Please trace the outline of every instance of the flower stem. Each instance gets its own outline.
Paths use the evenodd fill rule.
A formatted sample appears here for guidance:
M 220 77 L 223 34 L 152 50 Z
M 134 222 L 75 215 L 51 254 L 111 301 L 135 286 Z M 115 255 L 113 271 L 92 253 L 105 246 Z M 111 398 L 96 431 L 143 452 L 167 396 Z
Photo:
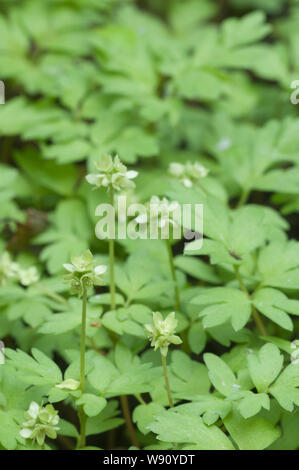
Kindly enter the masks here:
M 267 336 L 267 331 L 261 317 L 253 304 L 252 305 L 252 315 L 257 327 L 259 331 L 263 336 Z M 234 265 L 235 274 L 240 286 L 241 289 L 250 299 L 251 297 L 243 281 L 241 274 L 240 274 L 238 266 Z
M 114 237 L 113 239 L 110 233 L 109 242 L 109 252 L 110 274 L 110 290 L 111 310 L 115 310 L 116 305 L 115 302 L 115 291 L 114 270 L 114 252 L 115 254 L 114 245 Z M 110 188 L 110 203 L 114 208 L 114 190 L 112 186 Z
M 175 298 L 176 302 L 175 303 L 177 311 L 181 312 L 181 305 L 179 291 L 175 269 L 174 263 L 172 250 L 171 246 L 170 241 L 169 239 L 166 239 L 167 251 L 168 249 L 169 262 L 171 270 L 172 278 L 174 282 Z
M 127 428 L 131 441 L 134 446 L 138 448 L 140 447 L 136 437 L 135 430 L 131 419 L 130 408 L 129 410 L 128 400 L 126 395 L 121 395 L 120 398 L 121 405 Z
M 174 407 L 173 406 L 173 403 L 170 388 L 168 374 L 167 370 L 167 366 L 166 357 L 161 353 L 162 364 L 163 366 L 163 371 L 165 379 L 166 387 L 168 398 L 170 408 Z
M 244 189 L 241 194 L 241 196 L 237 204 L 237 208 L 244 206 L 248 199 L 250 194 L 250 190 Z
M 87 289 L 85 284 L 83 281 L 82 311 L 81 330 L 81 335 L 80 358 L 80 388 L 83 395 L 85 392 L 85 354 L 86 332 L 86 319 L 87 297 Z M 86 417 L 82 404 L 78 410 L 80 425 L 80 439 L 79 448 L 84 447 L 86 443 L 86 421 L 87 417 Z
M 114 267 L 115 256 L 115 252 L 114 239 L 110 232 L 109 243 L 109 254 L 110 276 L 110 302 L 111 310 L 116 310 L 115 293 Z M 120 398 L 122 409 L 129 435 L 134 446 L 139 447 L 139 445 L 136 439 L 134 428 L 131 419 L 127 396 L 123 394 Z M 114 206 L 114 189 L 112 185 L 110 187 L 110 203 L 113 208 Z M 114 345 L 118 336 L 112 333 L 110 335 Z

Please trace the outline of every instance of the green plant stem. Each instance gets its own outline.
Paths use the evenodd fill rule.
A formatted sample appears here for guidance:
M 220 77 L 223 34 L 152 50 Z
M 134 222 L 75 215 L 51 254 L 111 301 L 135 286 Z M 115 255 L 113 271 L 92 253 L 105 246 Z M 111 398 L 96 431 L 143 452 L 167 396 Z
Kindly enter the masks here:
M 174 407 L 173 406 L 173 402 L 170 389 L 168 374 L 167 370 L 167 366 L 166 357 L 161 354 L 162 363 L 163 367 L 163 371 L 165 379 L 166 387 L 168 398 L 170 408 Z
M 252 315 L 258 329 L 263 336 L 267 336 L 267 331 L 265 326 L 258 312 L 253 304 L 252 303 L 251 309 L 252 307 Z M 235 274 L 240 286 L 242 291 L 250 298 L 252 298 L 251 297 L 243 281 L 241 274 L 240 274 L 238 266 L 234 265 Z
M 250 193 L 250 190 L 246 189 L 244 189 L 237 204 L 237 208 L 239 208 L 243 206 L 247 201 Z
M 138 448 L 140 447 L 136 437 L 135 431 L 131 418 L 130 410 L 129 408 L 127 396 L 121 394 L 120 399 L 121 405 L 122 407 L 123 415 L 125 419 L 126 425 L 130 438 L 131 441 L 134 446 Z
M 80 388 L 83 395 L 85 392 L 85 355 L 86 333 L 86 320 L 87 298 L 87 289 L 83 280 L 82 312 L 81 329 L 80 361 Z M 80 439 L 79 448 L 85 447 L 86 442 L 86 421 L 87 417 L 86 416 L 82 405 L 80 405 L 78 410 L 80 425 Z
M 55 293 L 43 288 L 38 287 L 38 290 L 43 293 L 43 294 L 64 305 L 69 303 L 68 302 L 67 299 L 66 299 L 58 294 Z
M 114 238 L 112 238 L 110 233 L 109 244 L 109 254 L 110 276 L 110 302 L 111 310 L 116 310 L 115 293 L 114 267 L 115 255 L 115 251 Z M 132 442 L 134 446 L 139 447 L 135 434 L 134 426 L 133 425 L 131 419 L 129 406 L 127 396 L 124 395 L 120 397 L 123 413 L 126 423 L 127 428 Z M 110 186 L 110 203 L 113 208 L 114 206 L 114 190 L 113 186 Z M 113 342 L 116 343 L 118 337 L 112 332 L 110 336 Z
M 109 242 L 109 253 L 110 275 L 110 284 L 111 310 L 115 310 L 116 306 L 115 301 L 115 290 L 114 269 L 114 263 L 115 253 L 114 240 L 110 235 Z M 114 208 L 114 190 L 112 186 L 110 188 L 110 203 Z
M 181 305 L 179 291 L 175 269 L 174 263 L 172 250 L 171 246 L 170 241 L 169 239 L 166 239 L 167 251 L 168 249 L 169 262 L 171 270 L 172 278 L 174 282 L 175 296 L 176 303 L 175 301 L 175 303 L 177 311 L 181 312 Z
M 140 394 L 136 394 L 135 397 L 139 402 L 140 404 L 145 405 L 146 405 L 146 403 L 142 397 L 142 395 Z

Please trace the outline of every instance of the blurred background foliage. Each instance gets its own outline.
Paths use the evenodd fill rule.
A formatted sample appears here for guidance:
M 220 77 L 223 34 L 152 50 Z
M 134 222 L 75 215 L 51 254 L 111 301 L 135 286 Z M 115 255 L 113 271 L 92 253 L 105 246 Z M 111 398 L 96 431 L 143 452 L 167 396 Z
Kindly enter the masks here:
M 292 234 L 296 236 L 299 205 L 299 167 L 298 163 L 299 123 L 296 106 L 290 104 L 291 82 L 299 76 L 298 36 L 299 32 L 299 2 L 280 0 L 185 0 L 121 0 L 42 0 L 0 0 L 0 76 L 6 86 L 6 104 L 0 107 L 0 245 L 30 264 L 33 259 L 46 274 L 59 274 L 72 252 L 80 252 L 88 247 L 106 257 L 107 243 L 96 240 L 94 234 L 95 206 L 108 198 L 105 191 L 92 192 L 84 179 L 86 172 L 94 169 L 93 162 L 105 152 L 117 153 L 128 166 L 138 170 L 137 189 L 131 200 L 144 202 L 153 194 L 168 194 L 183 200 L 167 175 L 166 169 L 171 161 L 199 161 L 211 171 L 205 183 L 223 204 L 234 206 L 239 198 L 276 207 L 291 221 Z M 119 242 L 117 250 L 120 259 L 143 244 L 124 240 Z M 157 269 L 163 270 L 162 255 L 154 243 L 151 249 L 160 263 Z

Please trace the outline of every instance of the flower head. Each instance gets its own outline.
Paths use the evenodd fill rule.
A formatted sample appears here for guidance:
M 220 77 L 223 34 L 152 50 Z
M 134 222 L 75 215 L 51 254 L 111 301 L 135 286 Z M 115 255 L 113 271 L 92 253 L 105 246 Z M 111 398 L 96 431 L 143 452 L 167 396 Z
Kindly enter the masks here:
M 43 446 L 46 436 L 52 439 L 56 439 L 57 435 L 57 430 L 60 428 L 57 425 L 59 421 L 58 411 L 55 410 L 53 406 L 49 404 L 44 407 L 39 405 L 35 402 L 31 402 L 28 410 L 25 414 L 25 419 L 26 421 L 22 424 L 22 428 L 20 432 L 21 437 L 28 439 L 36 440 L 39 445 Z
M 18 275 L 20 283 L 24 286 L 28 286 L 35 283 L 39 280 L 39 274 L 36 267 L 32 266 L 31 268 L 25 269 L 19 268 L 18 273 Z
M 166 357 L 168 350 L 168 346 L 171 344 L 175 344 L 177 345 L 182 343 L 182 340 L 178 336 L 174 334 L 178 322 L 175 317 L 175 312 L 171 313 L 164 319 L 160 312 L 153 312 L 153 325 L 145 325 L 145 329 L 151 342 L 151 346 L 154 347 L 154 350 L 160 349 L 162 355 Z
M 0 283 L 1 285 L 5 285 L 11 277 L 12 278 L 16 278 L 18 277 L 19 265 L 15 262 L 12 261 L 9 253 L 5 251 L 0 257 Z
M 207 176 L 210 171 L 198 162 L 192 163 L 188 161 L 185 165 L 183 164 L 174 162 L 169 164 L 169 173 L 170 175 L 179 179 L 185 187 L 189 188 L 193 186 L 193 183 Z
M 64 390 L 69 390 L 74 391 L 78 389 L 80 385 L 80 382 L 74 379 L 70 378 L 65 380 L 59 384 L 55 385 L 56 388 Z
M 93 256 L 90 250 L 86 250 L 82 255 L 72 255 L 71 260 L 72 264 L 63 264 L 64 268 L 69 272 L 65 276 L 65 280 L 71 283 L 71 293 L 78 293 L 80 297 L 83 294 L 84 286 L 87 288 L 106 284 L 102 278 L 103 274 L 106 272 L 107 268 L 105 265 L 100 265 L 96 266 L 94 261 Z
M 181 214 L 179 202 L 175 201 L 170 202 L 167 198 L 160 198 L 156 196 L 152 196 L 151 200 L 146 204 L 146 213 L 137 216 L 135 220 L 138 224 L 146 226 L 152 221 L 157 221 L 157 226 L 162 229 L 167 228 L 171 225 L 174 227 L 180 227 L 180 216 Z
M 114 159 L 109 155 L 104 155 L 100 161 L 95 164 L 96 168 L 99 171 L 96 173 L 86 175 L 86 180 L 97 188 L 100 187 L 105 187 L 107 188 L 112 187 L 118 191 L 136 187 L 135 184 L 132 180 L 139 174 L 135 171 L 127 171 L 127 167 L 121 162 L 118 156 L 115 156 Z

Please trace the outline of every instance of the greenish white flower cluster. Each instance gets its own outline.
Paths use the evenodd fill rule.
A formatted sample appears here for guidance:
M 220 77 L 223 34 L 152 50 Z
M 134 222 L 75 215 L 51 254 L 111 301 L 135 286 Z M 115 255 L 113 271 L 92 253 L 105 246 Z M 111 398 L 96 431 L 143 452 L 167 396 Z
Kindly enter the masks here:
M 80 385 L 80 382 L 74 379 L 70 378 L 65 380 L 59 384 L 56 384 L 55 387 L 59 389 L 66 390 L 74 391 L 78 389 Z
M 131 180 L 135 179 L 138 174 L 138 172 L 132 170 L 128 171 L 126 166 L 121 162 L 118 156 L 115 156 L 114 159 L 109 155 L 104 155 L 100 161 L 95 164 L 98 172 L 94 174 L 89 174 L 86 176 L 86 180 L 97 188 L 103 187 L 107 188 L 111 187 L 118 191 L 136 187 L 135 186 L 135 183 Z
M 166 357 L 169 345 L 173 344 L 177 345 L 182 343 L 180 337 L 174 334 L 178 323 L 177 319 L 175 317 L 175 312 L 172 312 L 164 319 L 160 312 L 153 312 L 153 325 L 146 324 L 145 329 L 147 333 L 148 337 L 151 342 L 151 346 L 154 347 L 154 350 L 160 349 L 161 354 Z
M 152 196 L 150 200 L 146 205 L 146 213 L 138 215 L 135 220 L 138 224 L 143 225 L 149 224 L 153 220 L 157 220 L 158 228 L 163 228 L 169 225 L 176 226 L 180 225 L 180 204 L 176 201 L 171 202 L 165 197 L 161 199 L 157 196 Z
M 35 283 L 39 280 L 39 274 L 35 266 L 30 267 L 27 269 L 22 267 L 19 263 L 12 261 L 10 254 L 6 250 L 0 257 L 0 283 L 2 286 L 6 285 L 9 279 L 13 279 L 19 282 L 24 286 L 28 286 Z
M 90 250 L 86 250 L 83 254 L 78 256 L 74 254 L 71 258 L 71 264 L 63 264 L 64 268 L 69 272 L 65 276 L 65 280 L 71 283 L 71 294 L 77 294 L 78 292 L 79 297 L 83 295 L 84 285 L 86 288 L 90 288 L 94 286 L 106 285 L 102 277 L 107 270 L 107 266 L 103 265 L 96 265 L 93 259 L 93 256 Z
M 192 187 L 195 182 L 207 176 L 209 172 L 209 170 L 198 162 L 193 163 L 189 161 L 185 164 L 183 164 L 174 162 L 170 163 L 169 168 L 169 174 L 174 177 L 178 178 L 183 185 L 188 188 Z
M 52 439 L 56 439 L 59 428 L 57 425 L 59 421 L 58 411 L 55 410 L 53 406 L 49 404 L 43 407 L 39 405 L 35 402 L 31 402 L 28 410 L 25 414 L 26 421 L 22 424 L 22 428 L 20 432 L 21 437 L 35 441 L 41 446 L 43 445 L 46 437 L 48 437 Z
M 294 340 L 291 344 L 292 353 L 291 354 L 291 362 L 294 364 L 299 364 L 299 340 Z

